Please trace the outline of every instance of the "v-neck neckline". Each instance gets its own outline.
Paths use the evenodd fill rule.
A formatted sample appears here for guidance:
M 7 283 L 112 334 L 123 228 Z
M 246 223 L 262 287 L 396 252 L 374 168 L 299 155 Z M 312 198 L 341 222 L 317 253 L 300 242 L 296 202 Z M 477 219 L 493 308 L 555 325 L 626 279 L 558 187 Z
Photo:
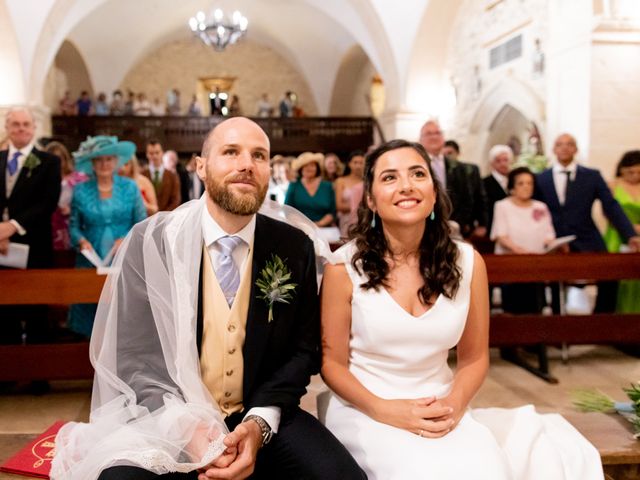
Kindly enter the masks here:
M 421 319 L 434 309 L 440 301 L 442 294 L 439 294 L 431 306 L 421 314 L 418 317 L 409 312 L 396 301 L 391 294 L 386 288 L 382 287 L 383 292 L 396 307 L 406 315 L 410 317 L 415 320 Z

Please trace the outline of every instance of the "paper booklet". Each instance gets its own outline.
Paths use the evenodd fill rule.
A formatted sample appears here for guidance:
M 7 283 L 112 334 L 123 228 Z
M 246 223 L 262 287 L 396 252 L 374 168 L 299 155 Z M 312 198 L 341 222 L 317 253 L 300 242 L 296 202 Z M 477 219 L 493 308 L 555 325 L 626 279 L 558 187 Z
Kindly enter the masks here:
M 5 462 L 0 467 L 0 471 L 20 475 L 48 479 L 51 466 L 51 461 L 55 453 L 55 438 L 58 431 L 66 422 L 58 421 L 52 425 L 42 434 Z
M 7 255 L 0 254 L 0 266 L 13 268 L 26 269 L 27 267 L 29 252 L 29 245 L 10 242 Z
M 115 244 L 104 258 L 105 259 L 101 259 L 94 250 L 90 249 L 84 249 L 80 251 L 86 259 L 93 265 L 96 267 L 98 275 L 105 275 L 112 272 L 116 270 L 115 268 L 110 266 L 116 251 Z
M 547 245 L 545 249 L 544 253 L 548 253 L 553 251 L 557 249 L 557 248 L 561 246 L 569 243 L 576 239 L 576 235 L 566 235 L 568 236 L 559 237 L 554 240 Z

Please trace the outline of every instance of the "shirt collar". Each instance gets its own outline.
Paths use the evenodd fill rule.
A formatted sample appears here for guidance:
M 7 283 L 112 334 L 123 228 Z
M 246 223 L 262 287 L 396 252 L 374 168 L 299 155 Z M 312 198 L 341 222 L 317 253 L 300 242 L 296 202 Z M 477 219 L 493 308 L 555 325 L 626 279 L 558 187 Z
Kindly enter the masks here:
M 495 170 L 492 170 L 491 174 L 495 179 L 502 187 L 502 188 L 506 190 L 508 182 L 508 177 L 500 173 Z
M 577 163 L 574 159 L 568 166 L 564 166 L 560 164 L 560 163 L 556 161 L 553 166 L 553 169 L 554 173 L 560 173 L 568 171 L 571 172 L 572 176 L 574 175 L 577 169 Z
M 15 152 L 19 151 L 23 157 L 26 157 L 33 150 L 35 142 L 32 142 L 20 149 L 17 149 L 11 142 L 9 145 L 8 159 L 11 159 Z
M 221 238 L 225 236 L 232 235 L 223 230 L 210 214 L 206 206 L 203 210 L 202 224 L 203 234 L 203 239 L 206 247 L 208 247 Z M 248 246 L 252 245 L 255 234 L 256 217 L 254 214 L 248 224 L 239 231 L 233 234 L 233 235 L 241 238 Z

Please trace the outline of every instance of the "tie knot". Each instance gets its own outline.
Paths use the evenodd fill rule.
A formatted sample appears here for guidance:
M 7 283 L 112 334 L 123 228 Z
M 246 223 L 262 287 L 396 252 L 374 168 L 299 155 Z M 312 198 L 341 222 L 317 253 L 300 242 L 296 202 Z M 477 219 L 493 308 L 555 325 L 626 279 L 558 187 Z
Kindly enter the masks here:
M 15 161 L 21 156 L 21 152 L 19 151 L 15 151 L 11 159 L 11 161 Z
M 240 237 L 236 236 L 224 236 L 217 240 L 217 242 L 220 246 L 223 255 L 228 256 L 232 253 L 237 246 L 243 241 Z

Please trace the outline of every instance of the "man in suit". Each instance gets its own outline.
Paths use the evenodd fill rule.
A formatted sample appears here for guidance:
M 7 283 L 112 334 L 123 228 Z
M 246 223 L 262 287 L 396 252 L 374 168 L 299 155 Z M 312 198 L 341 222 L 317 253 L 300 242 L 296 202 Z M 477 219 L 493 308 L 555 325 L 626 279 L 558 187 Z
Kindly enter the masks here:
M 146 155 L 148 162 L 148 167 L 142 171 L 143 175 L 147 176 L 153 183 L 157 198 L 159 211 L 171 211 L 178 207 L 181 203 L 180 180 L 176 173 L 169 170 L 163 165 L 163 155 L 164 153 L 162 145 L 158 140 L 150 140 L 146 146 Z
M 437 180 L 445 187 L 453 206 L 452 214 L 450 219 L 459 225 L 461 235 L 466 238 L 473 236 L 484 236 L 486 232 L 486 199 L 478 167 L 472 164 L 450 159 L 444 155 L 443 151 L 445 142 L 442 130 L 437 121 L 429 120 L 422 127 L 420 133 L 420 142 L 429 155 Z
M 123 256 L 122 275 L 117 294 L 140 296 L 127 298 L 127 306 L 118 306 L 118 339 L 125 347 L 118 349 L 118 376 L 136 392 L 138 404 L 155 411 L 171 396 L 189 397 L 189 392 L 180 392 L 180 380 L 169 373 L 181 359 L 167 361 L 165 350 L 179 350 L 179 338 L 192 338 L 189 350 L 196 352 L 201 367 L 195 372 L 180 371 L 181 380 L 196 374 L 219 408 L 231 433 L 224 440 L 227 452 L 199 472 L 210 478 L 288 478 L 346 479 L 365 478 L 364 474 L 338 440 L 311 415 L 301 410 L 298 405 L 312 374 L 318 373 L 320 358 L 319 333 L 319 306 L 313 244 L 305 234 L 288 224 L 257 214 L 266 194 L 270 175 L 268 138 L 259 126 L 246 118 L 235 117 L 218 125 L 205 140 L 201 157 L 197 157 L 197 172 L 205 184 L 207 194 L 201 201 L 165 216 L 166 225 L 193 212 L 196 223 L 190 217 L 177 229 L 167 227 L 146 235 L 147 221 L 135 227 Z M 142 245 L 152 237 L 161 239 L 161 257 L 154 262 L 169 264 L 169 271 L 178 272 L 173 263 L 178 256 L 187 265 L 195 265 L 190 282 L 197 291 L 192 322 L 167 325 L 168 331 L 177 333 L 177 343 L 171 348 L 161 345 L 159 332 L 166 331 L 153 325 L 159 307 L 140 285 L 140 275 L 149 265 L 145 258 L 151 251 Z M 291 274 L 289 282 L 296 285 L 288 302 L 270 306 L 257 282 L 275 255 L 282 261 Z M 102 472 L 99 480 L 153 478 L 155 474 L 137 467 L 110 467 Z M 169 239 L 172 234 L 195 240 L 195 246 L 186 252 L 177 246 L 180 242 Z M 189 445 L 202 445 L 200 453 L 207 449 L 206 430 L 199 441 L 197 430 Z M 199 478 L 197 472 L 172 478 Z M 146 352 L 145 365 L 140 366 L 140 352 Z M 153 291 L 161 291 L 164 287 L 157 284 Z M 191 324 L 198 331 L 188 331 Z
M 13 109 L 7 114 L 5 126 L 9 139 L 9 149 L 0 152 L 0 212 L 2 216 L 0 223 L 0 253 L 6 253 L 10 242 L 29 245 L 28 268 L 46 268 L 52 265 L 52 246 L 51 217 L 57 206 L 61 187 L 61 179 L 60 158 L 39 150 L 34 146 L 35 124 L 32 113 L 26 109 Z
M 640 250 L 640 236 L 637 236 L 632 225 L 611 193 L 599 171 L 578 165 L 575 159 L 578 148 L 574 137 L 566 133 L 558 136 L 555 141 L 553 151 L 557 159 L 553 166 L 538 175 L 536 181 L 536 198 L 546 203 L 550 211 L 557 237 L 576 235 L 576 239 L 569 245 L 571 251 L 580 252 L 606 252 L 606 247 L 604 241 L 592 218 L 592 207 L 595 200 L 600 200 L 605 215 L 633 250 Z M 595 308 L 595 312 L 609 312 L 615 309 L 615 282 L 600 282 Z
M 9 150 L 0 151 L 0 244 L 0 255 L 6 254 L 11 243 L 25 244 L 29 246 L 27 268 L 50 268 L 53 260 L 51 217 L 57 206 L 61 188 L 61 170 L 59 157 L 35 149 L 35 122 L 31 112 L 23 108 L 15 108 L 7 113 L 5 126 L 9 140 Z M 14 343 L 37 340 L 49 335 L 47 326 L 43 325 L 47 312 L 46 307 L 36 306 L 23 307 L 9 306 L 1 308 L 0 343 Z
M 491 173 L 487 177 L 483 178 L 483 184 L 487 200 L 487 225 L 488 233 L 490 233 L 492 225 L 494 207 L 495 203 L 507 197 L 509 193 L 507 188 L 508 176 L 513 159 L 513 152 L 510 147 L 503 145 L 494 145 L 489 152 L 489 156 L 491 168 Z

